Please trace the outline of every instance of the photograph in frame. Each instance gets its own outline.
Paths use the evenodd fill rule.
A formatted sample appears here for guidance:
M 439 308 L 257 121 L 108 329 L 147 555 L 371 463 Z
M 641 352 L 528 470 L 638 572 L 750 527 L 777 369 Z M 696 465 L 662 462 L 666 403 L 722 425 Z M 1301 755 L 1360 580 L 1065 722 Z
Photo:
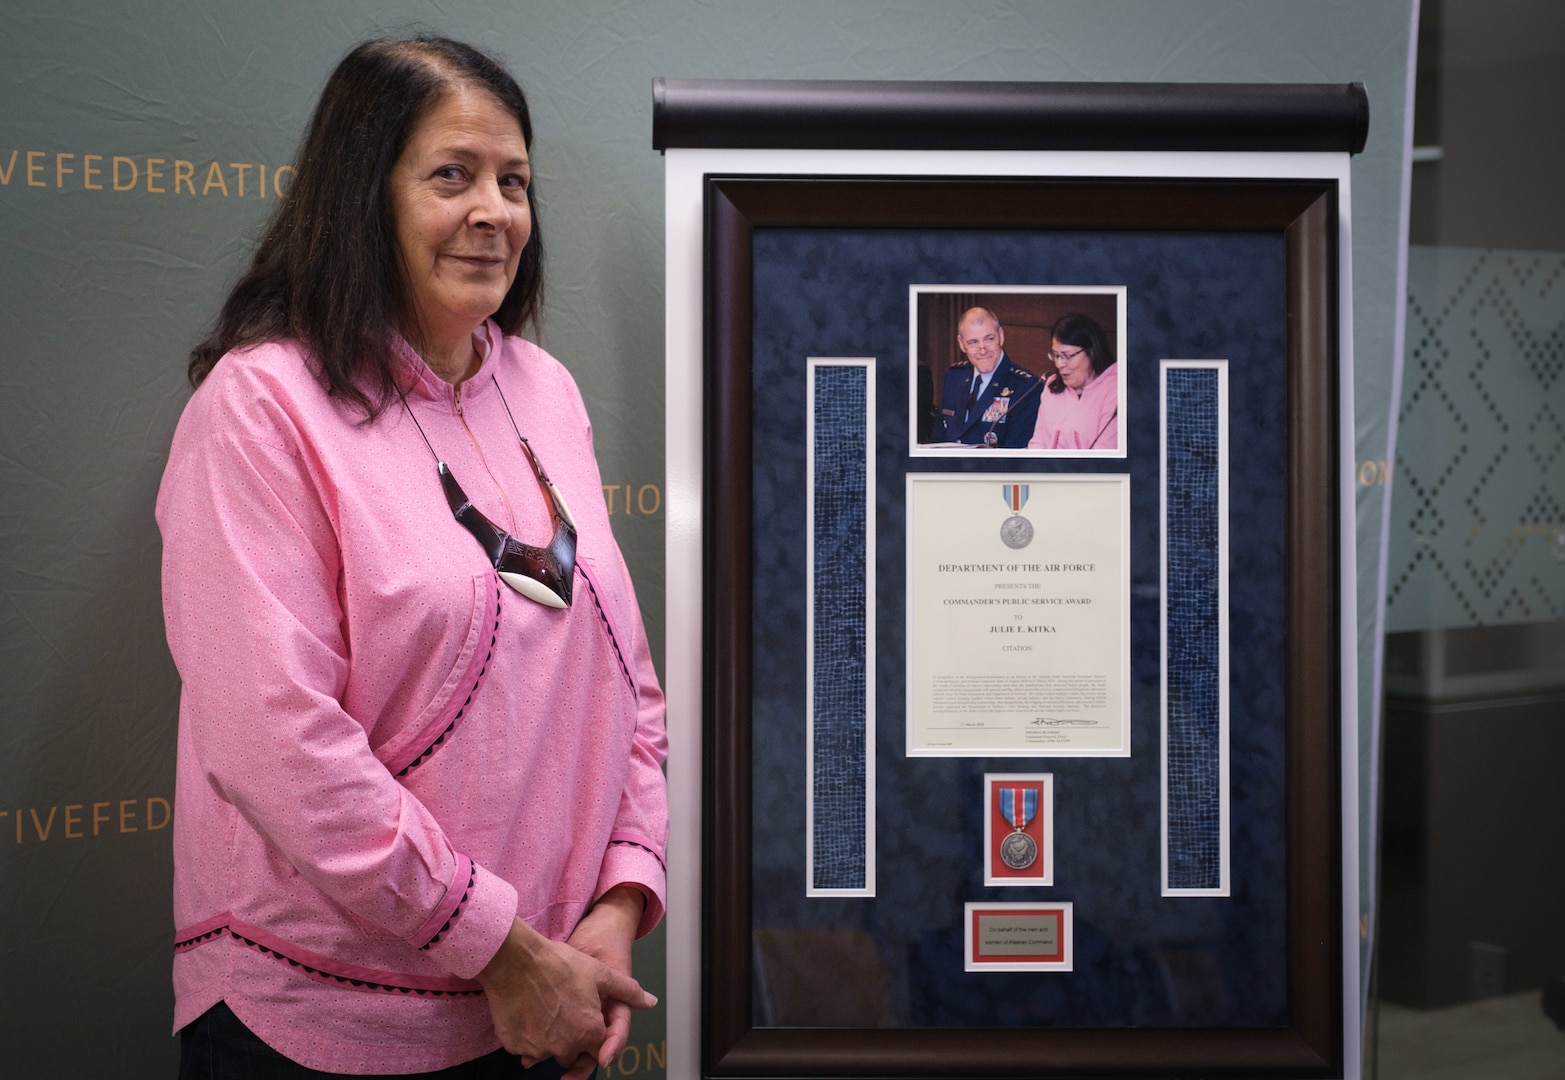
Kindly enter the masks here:
M 1123 285 L 909 285 L 910 451 L 916 457 L 1125 457 L 1127 382 L 1122 364 L 1127 353 L 1126 289 Z

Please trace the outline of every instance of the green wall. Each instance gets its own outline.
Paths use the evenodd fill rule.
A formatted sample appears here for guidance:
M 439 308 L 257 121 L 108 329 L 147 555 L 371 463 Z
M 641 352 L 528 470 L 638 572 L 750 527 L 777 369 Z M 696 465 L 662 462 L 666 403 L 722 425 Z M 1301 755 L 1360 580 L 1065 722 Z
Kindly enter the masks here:
M 646 0 L 440 4 L 428 2 L 83 4 L 10 0 L 0 40 L 0 755 L 0 1070 L 12 1076 L 171 1075 L 169 829 L 177 681 L 163 641 L 152 503 L 173 426 L 186 399 L 183 358 L 249 255 L 314 97 L 335 59 L 361 38 L 425 28 L 467 39 L 507 59 L 531 95 L 538 131 L 533 157 L 551 263 L 544 343 L 576 373 L 592 413 L 617 536 L 632 566 L 655 645 L 661 650 L 663 591 L 662 161 L 650 147 L 652 77 L 1366 82 L 1373 106 L 1369 147 L 1353 164 L 1358 460 L 1383 461 L 1393 364 L 1404 109 L 1412 1 L 1061 0 L 1051 3 L 858 0 L 706 3 Z M 1367 721 L 1383 487 L 1360 488 L 1361 695 Z M 661 1016 L 641 1017 L 619 1075 L 661 1074 Z M 661 935 L 637 955 L 650 985 L 662 989 Z

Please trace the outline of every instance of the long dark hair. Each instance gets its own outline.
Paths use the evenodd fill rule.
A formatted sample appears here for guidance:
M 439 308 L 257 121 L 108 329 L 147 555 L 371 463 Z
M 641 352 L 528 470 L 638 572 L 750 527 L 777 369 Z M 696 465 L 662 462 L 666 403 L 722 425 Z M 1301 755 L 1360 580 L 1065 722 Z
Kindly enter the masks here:
M 1093 378 L 1117 361 L 1108 348 L 1106 336 L 1099 323 L 1087 314 L 1069 313 L 1060 317 L 1053 326 L 1051 334 L 1052 339 L 1066 345 L 1083 349 L 1087 352 Z M 1053 393 L 1062 393 L 1066 386 L 1057 375 L 1049 380 L 1049 390 Z
M 322 91 L 299 152 L 293 185 L 276 209 L 250 267 L 230 293 L 210 334 L 191 352 L 188 373 L 192 385 L 199 386 L 227 351 L 291 337 L 300 341 L 330 393 L 374 420 L 392 400 L 395 390 L 389 345 L 390 333 L 412 315 L 389 198 L 388 179 L 420 118 L 453 86 L 469 86 L 489 92 L 517 121 L 529 149 L 534 134 L 526 100 L 518 84 L 496 61 L 468 45 L 440 37 L 424 36 L 402 40 L 375 40 L 359 45 L 338 64 Z M 543 297 L 543 255 L 534 184 L 526 192 L 533 226 L 514 281 L 494 317 L 503 332 L 512 335 L 537 320 Z

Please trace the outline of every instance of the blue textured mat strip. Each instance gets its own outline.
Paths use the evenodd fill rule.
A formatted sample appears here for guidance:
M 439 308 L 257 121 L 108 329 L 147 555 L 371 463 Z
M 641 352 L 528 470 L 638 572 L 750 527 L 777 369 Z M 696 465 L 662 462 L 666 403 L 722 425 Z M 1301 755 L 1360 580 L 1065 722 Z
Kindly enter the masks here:
M 861 366 L 815 366 L 813 462 L 813 684 L 812 689 L 813 889 L 863 889 L 867 880 L 866 677 L 866 501 L 868 438 L 867 368 Z
M 1173 890 L 1222 888 L 1222 863 L 1220 566 L 1220 483 L 1219 371 L 1215 368 L 1168 368 L 1165 373 L 1166 446 L 1165 469 L 1166 498 L 1165 668 L 1167 888 Z

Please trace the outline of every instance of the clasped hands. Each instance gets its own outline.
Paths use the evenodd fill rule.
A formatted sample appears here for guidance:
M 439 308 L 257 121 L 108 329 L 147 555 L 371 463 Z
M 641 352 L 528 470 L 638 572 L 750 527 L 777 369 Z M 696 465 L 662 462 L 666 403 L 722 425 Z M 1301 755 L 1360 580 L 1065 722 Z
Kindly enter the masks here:
M 631 1008 L 652 1008 L 657 998 L 643 990 L 631 975 L 631 946 L 644 909 L 644 896 L 632 886 L 619 885 L 603 894 L 564 944 L 541 936 L 517 918 L 497 954 L 477 977 L 485 992 L 495 1027 L 505 1048 L 528 1066 L 550 1057 L 569 1067 L 564 1080 L 584 1080 L 596 1065 L 608 1066 L 627 1044 Z

